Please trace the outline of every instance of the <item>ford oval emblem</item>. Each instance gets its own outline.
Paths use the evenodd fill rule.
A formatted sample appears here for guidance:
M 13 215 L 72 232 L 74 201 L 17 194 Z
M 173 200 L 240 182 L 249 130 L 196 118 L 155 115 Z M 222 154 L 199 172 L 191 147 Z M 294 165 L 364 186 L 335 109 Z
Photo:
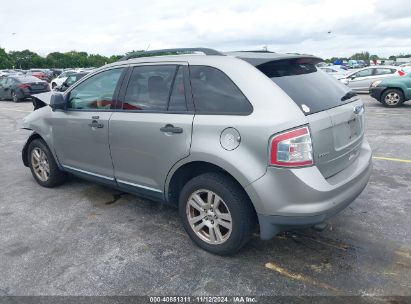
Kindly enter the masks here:
M 358 106 L 354 107 L 354 108 L 353 112 L 358 115 L 359 114 L 361 113 L 363 109 L 363 105 Z

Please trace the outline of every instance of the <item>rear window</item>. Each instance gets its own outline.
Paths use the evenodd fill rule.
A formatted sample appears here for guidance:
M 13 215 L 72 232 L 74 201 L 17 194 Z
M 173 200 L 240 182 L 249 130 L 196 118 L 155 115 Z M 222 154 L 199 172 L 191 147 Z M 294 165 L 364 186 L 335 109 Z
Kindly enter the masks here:
M 37 82 L 41 82 L 43 81 L 38 78 L 33 76 L 27 76 L 23 77 L 19 77 L 14 79 L 21 83 L 28 83 Z
M 196 113 L 207 114 L 249 115 L 253 110 L 252 106 L 240 90 L 226 74 L 215 68 L 208 66 L 190 66 L 190 77 Z
M 289 95 L 294 102 L 298 105 L 305 115 L 311 114 L 335 107 L 348 102 L 356 94 L 351 92 L 349 88 L 334 78 L 322 71 L 318 70 L 314 63 L 299 57 L 298 59 L 292 59 L 273 61 L 268 62 L 256 67 L 279 86 L 283 91 Z

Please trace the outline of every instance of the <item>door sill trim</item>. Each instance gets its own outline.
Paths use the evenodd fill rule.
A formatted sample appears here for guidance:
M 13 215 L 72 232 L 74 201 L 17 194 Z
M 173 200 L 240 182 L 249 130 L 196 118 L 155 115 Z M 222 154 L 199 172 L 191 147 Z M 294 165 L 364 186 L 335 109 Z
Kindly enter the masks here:
M 94 173 L 84 170 L 80 169 L 70 166 L 66 165 L 62 165 L 62 167 L 68 169 L 82 173 L 90 175 L 101 178 L 112 181 L 116 180 L 113 178 L 98 174 Z
M 117 182 L 123 184 L 131 186 L 138 188 L 140 188 L 152 191 L 155 192 L 162 193 L 164 192 L 160 190 L 155 188 L 150 187 L 137 184 L 129 182 L 123 180 L 117 179 Z

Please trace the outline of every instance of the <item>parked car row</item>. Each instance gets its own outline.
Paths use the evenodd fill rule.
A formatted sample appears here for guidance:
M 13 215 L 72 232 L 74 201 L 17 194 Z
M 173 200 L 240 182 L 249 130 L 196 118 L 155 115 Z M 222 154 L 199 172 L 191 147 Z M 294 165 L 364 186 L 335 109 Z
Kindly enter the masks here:
M 9 76 L 4 76 L 0 78 L 0 99 L 13 100 L 15 103 L 34 96 L 33 95 L 46 92 L 50 92 L 50 86 L 46 80 L 43 80 L 39 77 L 34 77 L 40 72 L 33 71 L 33 73 L 22 74 L 18 73 L 9 74 Z M 58 85 L 54 83 L 53 90 L 63 92 L 78 80 L 88 74 L 89 72 L 74 72 L 68 73 L 64 77 L 59 78 L 60 81 Z M 33 103 L 36 107 L 34 100 Z
M 10 69 L 0 70 L 0 78 L 13 75 L 15 76 L 22 75 L 30 75 L 36 77 L 40 79 L 48 82 L 52 82 L 52 87 L 62 84 L 67 76 L 66 74 L 67 72 L 74 73 L 85 72 L 89 72 L 96 68 L 90 68 L 68 69 L 38 69 L 34 68 L 29 70 L 15 69 Z M 61 80 L 59 76 L 62 75 L 61 74 L 65 74 Z M 53 84 L 53 80 L 57 80 Z

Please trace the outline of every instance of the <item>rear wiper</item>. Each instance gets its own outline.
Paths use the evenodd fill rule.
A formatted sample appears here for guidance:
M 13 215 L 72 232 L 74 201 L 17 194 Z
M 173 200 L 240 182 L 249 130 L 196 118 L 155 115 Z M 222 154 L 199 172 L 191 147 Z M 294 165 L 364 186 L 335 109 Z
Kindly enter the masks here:
M 358 93 L 352 92 L 354 91 L 350 91 L 346 93 L 341 99 L 341 101 L 344 101 L 351 98 L 358 95 L 356 94 Z

